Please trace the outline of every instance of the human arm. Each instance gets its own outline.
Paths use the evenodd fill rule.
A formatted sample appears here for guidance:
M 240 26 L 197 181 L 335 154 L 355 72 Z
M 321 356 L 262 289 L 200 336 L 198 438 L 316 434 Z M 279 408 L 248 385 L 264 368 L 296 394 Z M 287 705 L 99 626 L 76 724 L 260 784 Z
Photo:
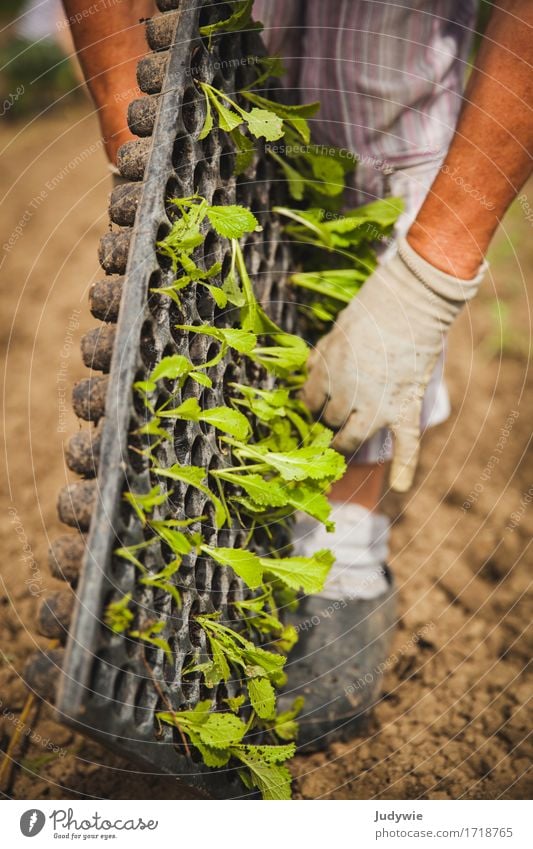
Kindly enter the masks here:
M 107 154 L 111 163 L 115 163 L 117 150 L 123 143 L 134 138 L 127 125 L 127 110 L 129 102 L 140 95 L 136 79 L 137 61 L 147 52 L 143 24 L 139 21 L 156 13 L 154 0 L 129 0 L 113 4 L 98 0 L 62 0 L 79 60 L 89 89 L 97 109 Z
M 525 0 L 508 0 L 496 4 L 470 80 L 458 125 L 444 163 L 430 191 L 397 256 L 379 268 L 364 285 L 360 293 L 341 314 L 334 329 L 322 339 L 310 359 L 308 380 L 303 395 L 310 408 L 337 430 L 335 445 L 348 455 L 380 428 L 390 426 L 396 438 L 390 485 L 402 492 L 410 487 L 418 458 L 420 410 L 425 389 L 441 350 L 445 334 L 466 301 L 474 296 L 482 275 L 480 266 L 497 225 L 532 170 L 533 100 L 531 68 L 533 63 L 533 4 Z

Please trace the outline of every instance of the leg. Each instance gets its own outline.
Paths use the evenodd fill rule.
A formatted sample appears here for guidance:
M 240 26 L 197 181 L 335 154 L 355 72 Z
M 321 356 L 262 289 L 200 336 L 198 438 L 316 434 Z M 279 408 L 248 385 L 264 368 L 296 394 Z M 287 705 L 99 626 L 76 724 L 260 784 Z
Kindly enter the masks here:
M 362 464 L 350 464 L 343 478 L 334 485 L 330 492 L 330 501 L 337 503 L 356 503 L 370 511 L 377 510 L 382 494 L 387 471 L 387 465 L 383 463 L 366 463 Z
M 95 3 L 88 0 L 62 0 L 70 24 L 72 36 L 82 69 L 97 110 L 108 157 L 111 163 L 115 163 L 117 150 L 125 142 L 134 138 L 127 125 L 126 113 L 129 102 L 140 94 L 136 80 L 136 68 L 138 59 L 146 53 L 144 27 L 140 20 L 145 17 L 149 17 L 157 11 L 153 0 L 130 0 L 126 3 L 111 5 L 104 2 Z

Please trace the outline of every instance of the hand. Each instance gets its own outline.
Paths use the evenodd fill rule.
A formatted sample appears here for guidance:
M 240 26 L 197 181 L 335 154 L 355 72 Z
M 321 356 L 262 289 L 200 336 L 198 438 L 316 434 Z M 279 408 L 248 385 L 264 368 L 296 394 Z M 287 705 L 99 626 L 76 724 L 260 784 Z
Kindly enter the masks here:
M 485 271 L 484 265 L 474 279 L 465 281 L 439 271 L 417 254 L 404 238 L 398 241 L 398 253 L 373 273 L 353 300 L 340 314 L 333 330 L 320 341 L 309 358 L 309 376 L 303 390 L 303 400 L 314 413 L 321 413 L 322 420 L 337 431 L 333 445 L 347 456 L 382 427 L 389 427 L 394 435 L 395 447 L 391 473 L 391 488 L 401 492 L 408 490 L 412 483 L 419 453 L 420 415 L 423 396 L 443 345 L 443 338 L 465 302 L 474 296 Z

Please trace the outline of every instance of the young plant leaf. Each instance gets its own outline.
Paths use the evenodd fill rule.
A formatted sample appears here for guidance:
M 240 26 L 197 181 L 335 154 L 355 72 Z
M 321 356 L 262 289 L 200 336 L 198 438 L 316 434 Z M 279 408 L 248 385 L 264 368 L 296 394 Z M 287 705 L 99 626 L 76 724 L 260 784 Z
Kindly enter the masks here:
M 226 206 L 213 206 L 208 209 L 207 216 L 214 230 L 221 236 L 230 239 L 241 239 L 246 233 L 250 233 L 261 229 L 256 218 L 250 210 L 238 205 L 228 205 Z
M 246 550 L 227 548 L 215 548 L 207 545 L 203 545 L 201 550 L 222 566 L 231 567 L 236 574 L 252 589 L 259 587 L 262 583 L 263 571 L 259 557 L 252 552 Z
M 204 422 L 240 440 L 246 440 L 250 433 L 250 425 L 246 417 L 238 411 L 224 406 L 202 410 L 196 398 L 189 398 L 177 407 L 169 410 L 158 410 L 159 417 L 181 419 L 187 421 Z
M 280 580 L 283 584 L 291 589 L 309 594 L 316 594 L 322 591 L 327 576 L 335 559 L 330 550 L 325 549 L 318 551 L 313 557 L 264 558 L 259 559 L 263 568 Z
M 293 744 L 282 746 L 260 746 L 242 745 L 238 747 L 232 747 L 232 754 L 240 760 L 249 770 L 251 785 L 259 789 L 264 800 L 287 800 L 291 798 L 291 785 L 292 777 L 286 766 L 282 765 L 285 761 L 293 757 L 295 749 Z
M 235 175 L 238 176 L 246 171 L 254 161 L 255 150 L 255 146 L 252 140 L 238 128 L 230 133 L 231 138 L 234 143 L 236 150 L 236 155 L 234 171 Z
M 134 615 L 129 606 L 132 599 L 131 593 L 127 593 L 123 598 L 118 601 L 108 604 L 104 616 L 105 623 L 115 634 L 124 633 L 129 627 L 133 621 Z
M 204 483 L 206 475 L 206 470 L 200 467 L 190 466 L 182 466 L 178 463 L 167 469 L 159 467 L 153 467 L 154 474 L 191 485 L 195 487 L 209 497 L 215 509 L 215 520 L 218 527 L 222 527 L 225 523 L 230 521 L 226 508 L 222 502 Z
M 261 30 L 264 26 L 258 22 L 252 22 L 251 16 L 253 5 L 253 0 L 229 0 L 229 5 L 233 13 L 227 18 L 221 21 L 211 24 L 206 25 L 200 28 L 201 35 L 209 37 L 209 46 L 211 46 L 211 40 L 214 35 L 218 33 L 225 33 L 255 30 Z
M 179 355 L 174 355 L 162 358 L 160 362 L 155 366 L 150 375 L 150 380 L 154 382 L 164 378 L 171 379 L 176 379 L 188 375 L 194 367 L 192 363 L 185 356 Z
M 161 488 L 159 484 L 151 488 L 149 493 L 142 494 L 140 493 L 126 492 L 123 497 L 134 509 L 142 524 L 146 524 L 147 518 L 147 514 L 151 513 L 155 507 L 160 505 L 166 502 L 168 495 L 161 492 Z
M 251 678 L 248 682 L 247 687 L 251 705 L 261 719 L 271 719 L 275 716 L 276 698 L 274 689 L 268 678 Z
M 288 503 L 289 495 L 279 482 L 271 479 L 267 480 L 259 475 L 251 473 L 241 473 L 237 471 L 216 470 L 211 474 L 236 486 L 241 488 L 256 504 L 262 508 L 273 507 L 281 507 Z

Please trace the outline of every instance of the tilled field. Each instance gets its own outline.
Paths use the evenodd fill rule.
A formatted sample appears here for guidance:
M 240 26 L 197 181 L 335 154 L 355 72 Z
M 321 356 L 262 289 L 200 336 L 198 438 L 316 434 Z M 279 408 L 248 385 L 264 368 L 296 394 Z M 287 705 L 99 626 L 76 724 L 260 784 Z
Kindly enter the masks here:
M 532 381 L 529 370 L 530 322 L 528 294 L 533 288 L 531 234 L 524 200 L 510 214 L 493 250 L 492 276 L 475 306 L 461 318 L 451 337 L 448 373 L 454 411 L 450 422 L 427 435 L 415 490 L 406 498 L 386 497 L 386 511 L 395 519 L 393 567 L 401 590 L 402 622 L 385 671 L 385 694 L 364 736 L 294 762 L 296 798 L 525 798 L 531 793 L 528 690 L 525 675 L 530 653 L 529 545 L 533 530 L 533 463 L 529 409 Z M 48 544 L 61 530 L 54 508 L 58 489 L 70 478 L 63 461 L 64 440 L 79 427 L 69 407 L 70 386 L 86 373 L 79 354 L 79 339 L 94 323 L 86 307 L 88 287 L 100 274 L 96 259 L 97 240 L 107 225 L 106 207 L 109 182 L 93 116 L 80 109 L 23 126 L 13 125 L 2 131 L 2 270 L 5 283 L 1 333 L 6 359 L 4 414 L 7 477 L 2 487 L 3 556 L 1 569 L 0 746 L 4 750 L 16 728 L 26 695 L 19 673 L 35 645 L 47 645 L 33 630 L 39 599 L 56 585 L 45 564 Z M 13 798 L 182 798 L 184 791 L 171 778 L 140 775 L 137 769 L 56 723 L 48 705 L 29 717 L 29 730 L 3 794 Z M 498 315 L 494 290 L 506 298 Z

